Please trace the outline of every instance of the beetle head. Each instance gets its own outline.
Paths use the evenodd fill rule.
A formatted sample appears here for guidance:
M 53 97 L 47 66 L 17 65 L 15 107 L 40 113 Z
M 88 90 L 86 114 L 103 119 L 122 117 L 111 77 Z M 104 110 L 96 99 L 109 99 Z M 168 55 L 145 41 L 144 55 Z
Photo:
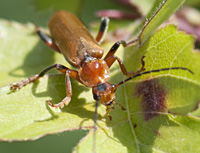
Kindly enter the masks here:
M 100 103 L 106 106 L 108 106 L 112 104 L 114 102 L 115 98 L 115 89 L 116 91 L 115 85 L 109 84 L 111 83 L 105 82 L 107 83 L 104 83 L 100 85 L 93 87 L 93 97 L 95 100 L 99 100 Z

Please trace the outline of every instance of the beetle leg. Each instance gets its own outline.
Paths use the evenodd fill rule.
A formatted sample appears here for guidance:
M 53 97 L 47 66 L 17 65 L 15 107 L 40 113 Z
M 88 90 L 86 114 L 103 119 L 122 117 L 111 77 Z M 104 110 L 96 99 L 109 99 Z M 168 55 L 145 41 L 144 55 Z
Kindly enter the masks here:
M 105 61 L 110 57 L 114 55 L 119 47 L 121 43 L 122 44 L 124 41 L 117 41 L 111 48 L 107 54 L 104 58 Z M 110 67 L 112 65 L 111 63 Z
M 53 104 L 51 100 L 46 100 L 47 104 L 48 102 L 50 106 L 53 107 L 58 108 L 62 108 L 66 105 L 68 105 L 71 100 L 72 93 L 72 89 L 71 84 L 69 72 L 71 70 L 67 70 L 66 73 L 66 95 L 67 95 L 62 101 L 57 104 Z
M 112 103 L 120 106 L 122 110 L 126 110 L 120 103 L 114 102 Z
M 62 73 L 65 73 L 66 75 L 66 92 L 67 96 L 59 103 L 57 104 L 53 104 L 51 100 L 48 100 L 46 101 L 51 107 L 62 108 L 65 106 L 63 105 L 68 105 L 71 100 L 72 92 L 70 77 L 72 77 L 74 78 L 81 83 L 82 83 L 79 78 L 78 72 L 74 70 L 72 70 L 60 64 L 55 64 L 51 66 L 50 66 L 45 69 L 40 73 L 31 77 L 30 77 L 27 79 L 15 84 L 11 86 L 11 89 L 15 91 L 18 89 L 20 89 L 28 84 L 37 80 L 50 70 L 54 68 L 55 68 Z
M 107 54 L 104 59 L 105 60 L 110 57 L 114 55 L 121 44 L 125 47 L 128 47 L 134 45 L 137 40 L 138 42 L 137 38 L 136 40 L 133 40 L 129 42 L 123 41 L 125 40 L 118 41 L 113 45 Z
M 138 42 L 140 40 L 137 39 L 135 39 L 127 42 L 122 40 L 122 43 L 124 47 L 129 47 L 135 45 L 137 41 Z
M 129 71 L 131 72 L 129 72 L 127 71 L 123 63 L 120 59 L 121 58 L 117 58 L 119 57 L 113 55 L 113 56 L 110 57 L 106 59 L 106 62 L 109 68 L 115 61 L 116 60 L 117 60 L 120 66 L 122 73 L 127 76 L 131 76 L 139 73 L 145 70 L 144 65 L 145 67 L 145 63 L 143 59 L 144 59 L 144 55 L 141 59 L 142 66 L 138 71 L 134 72 Z
M 30 77 L 28 79 L 24 80 L 21 81 L 15 84 L 10 87 L 11 89 L 11 90 L 15 91 L 22 88 L 22 87 L 27 85 L 28 84 L 37 80 L 50 70 L 54 68 L 55 68 L 62 73 L 64 73 L 65 74 L 68 69 L 69 71 L 69 75 L 74 78 L 78 81 L 81 82 L 78 75 L 78 72 L 74 70 L 72 70 L 60 64 L 56 64 L 52 65 L 46 68 L 41 72 L 40 73 Z
M 115 61 L 116 60 L 117 60 L 120 66 L 122 73 L 127 76 L 131 76 L 139 73 L 145 70 L 144 66 L 145 68 L 144 55 L 141 59 L 142 67 L 140 68 L 141 69 L 135 72 L 128 72 L 125 67 L 122 61 L 116 56 L 114 56 L 114 55 L 119 47 L 121 43 L 122 44 L 124 45 L 127 43 L 124 41 L 119 41 L 115 43 L 111 48 L 107 54 L 104 59 L 106 62 L 108 66 L 109 67 L 113 66 L 112 65 Z
M 107 17 L 102 17 L 101 22 L 101 23 L 98 34 L 96 38 L 97 43 L 100 44 L 102 43 L 100 42 L 102 42 L 105 35 L 107 31 L 109 22 L 109 18 Z
M 25 80 L 21 80 L 21 81 L 11 86 L 10 89 L 14 91 L 21 89 L 24 85 L 25 86 L 31 82 L 33 82 L 39 79 L 39 75 L 38 74 L 33 76 L 32 76 Z
M 112 120 L 112 116 L 110 115 L 109 114 L 110 110 L 111 112 L 111 108 L 108 106 L 107 105 L 106 112 L 107 116 L 109 117 L 110 121 Z M 114 109 L 114 108 L 113 107 L 113 109 Z
M 36 29 L 36 32 L 38 35 L 47 46 L 60 53 L 60 50 L 59 49 L 53 41 L 52 38 L 49 37 L 49 36 L 42 32 L 38 29 Z

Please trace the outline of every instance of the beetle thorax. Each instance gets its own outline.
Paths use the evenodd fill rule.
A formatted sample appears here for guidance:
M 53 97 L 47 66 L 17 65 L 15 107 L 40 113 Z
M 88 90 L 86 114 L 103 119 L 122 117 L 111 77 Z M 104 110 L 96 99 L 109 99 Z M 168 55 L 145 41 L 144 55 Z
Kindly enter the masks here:
M 107 82 L 110 77 L 109 67 L 107 66 L 106 62 L 100 59 L 93 58 L 84 62 L 79 70 L 79 76 L 82 82 L 85 86 L 91 87 L 102 84 L 103 83 Z

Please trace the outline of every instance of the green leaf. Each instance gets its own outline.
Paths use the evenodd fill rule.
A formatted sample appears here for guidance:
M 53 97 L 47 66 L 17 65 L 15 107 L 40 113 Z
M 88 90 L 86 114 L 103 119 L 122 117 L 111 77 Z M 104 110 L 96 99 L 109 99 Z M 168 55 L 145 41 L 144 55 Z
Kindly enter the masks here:
M 146 69 L 148 70 L 176 66 L 181 66 L 189 68 L 195 72 L 194 76 L 184 70 L 175 70 L 147 75 L 126 83 L 117 89 L 116 95 L 117 97 L 116 101 L 122 104 L 127 110 L 123 111 L 117 106 L 110 112 L 114 119 L 110 122 L 106 115 L 105 107 L 101 105 L 98 109 L 98 124 L 96 144 L 96 150 L 103 152 L 156 152 L 160 151 L 165 152 L 196 152 L 199 148 L 199 138 L 200 130 L 199 118 L 187 115 L 190 111 L 194 110 L 197 105 L 200 98 L 198 93 L 200 86 L 200 82 L 199 53 L 193 51 L 193 38 L 190 36 L 178 31 L 174 26 L 170 25 L 160 30 L 140 48 L 134 47 L 128 48 L 125 53 L 124 61 L 129 70 L 137 70 L 140 66 L 140 58 L 145 55 Z M 0 62 L 1 84 L 0 93 L 0 139 L 5 141 L 24 140 L 33 140 L 45 135 L 60 132 L 81 129 L 92 129 L 94 114 L 94 101 L 92 95 L 91 90 L 78 83 L 72 79 L 73 96 L 70 104 L 62 109 L 54 109 L 45 104 L 45 100 L 51 99 L 56 103 L 62 100 L 66 95 L 64 79 L 64 75 L 49 75 L 42 78 L 37 82 L 30 84 L 18 91 L 14 92 L 10 91 L 9 86 L 5 86 L 10 82 L 18 81 L 31 75 L 38 73 L 42 69 L 54 63 L 66 63 L 61 55 L 49 51 L 34 33 L 34 26 L 29 24 L 24 26 L 14 22 L 9 22 L 0 20 L 0 36 L 1 58 Z M 93 142 L 93 134 L 91 130 L 75 149 L 74 152 L 92 152 Z M 116 84 L 122 80 L 121 73 L 118 65 L 114 65 L 111 70 L 111 82 Z M 153 100 L 159 105 L 154 105 L 156 110 L 144 102 L 146 97 L 148 97 L 147 100 Z M 143 89 L 148 89 L 148 96 L 145 95 Z
M 177 1 L 171 0 L 157 0 L 154 5 L 152 9 L 149 13 L 146 18 L 145 23 L 139 35 L 139 38 L 140 44 L 143 44 L 153 33 L 158 27 L 174 13 L 184 2 L 184 0 L 175 0 Z

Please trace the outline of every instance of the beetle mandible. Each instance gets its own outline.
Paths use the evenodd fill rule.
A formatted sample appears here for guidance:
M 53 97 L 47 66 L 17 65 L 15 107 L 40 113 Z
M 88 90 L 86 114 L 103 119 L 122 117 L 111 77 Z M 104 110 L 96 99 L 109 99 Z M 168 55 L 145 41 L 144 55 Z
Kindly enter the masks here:
M 106 56 L 102 59 L 103 53 L 103 49 L 98 45 L 102 42 L 103 37 L 107 30 L 109 19 L 106 17 L 102 18 L 102 21 L 100 27 L 99 32 L 95 40 L 83 24 L 76 16 L 69 12 L 63 11 L 59 11 L 51 18 L 48 24 L 52 38 L 41 32 L 38 28 L 37 33 L 41 39 L 45 42 L 45 44 L 54 50 L 62 54 L 65 58 L 73 67 L 77 68 L 77 70 L 70 69 L 63 65 L 59 64 L 55 64 L 48 67 L 38 74 L 21 81 L 11 86 L 11 89 L 15 91 L 15 90 L 19 89 L 28 84 L 37 80 L 50 70 L 54 68 L 64 74 L 66 79 L 66 97 L 62 101 L 57 104 L 53 104 L 51 100 L 46 101 L 51 107 L 62 108 L 66 105 L 68 105 L 71 100 L 72 92 L 70 77 L 74 78 L 79 82 L 88 87 L 92 88 L 93 97 L 96 101 L 95 116 L 97 115 L 97 109 L 99 102 L 107 107 L 105 112 L 111 121 L 113 117 L 108 114 L 114 108 L 112 104 L 116 104 L 120 106 L 122 110 L 126 110 L 123 106 L 115 101 L 115 92 L 117 87 L 129 80 L 142 75 L 154 72 L 165 71 L 172 69 L 180 69 L 187 70 L 192 73 L 189 69 L 182 67 L 176 67 L 153 70 L 149 71 L 145 71 L 144 55 L 141 59 L 141 63 L 142 67 L 138 71 L 134 72 L 128 72 L 125 67 L 120 58 L 114 55 L 117 50 L 121 44 L 126 47 L 134 44 L 134 40 L 130 43 L 126 43 L 125 41 L 119 41 L 114 44 L 109 51 Z M 116 60 L 117 60 L 123 74 L 130 77 L 116 85 L 114 85 L 108 82 L 110 75 L 109 69 Z M 95 118 L 95 124 L 96 122 L 96 116 Z

